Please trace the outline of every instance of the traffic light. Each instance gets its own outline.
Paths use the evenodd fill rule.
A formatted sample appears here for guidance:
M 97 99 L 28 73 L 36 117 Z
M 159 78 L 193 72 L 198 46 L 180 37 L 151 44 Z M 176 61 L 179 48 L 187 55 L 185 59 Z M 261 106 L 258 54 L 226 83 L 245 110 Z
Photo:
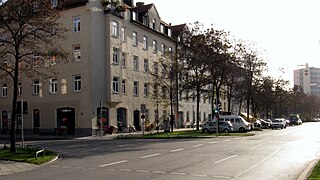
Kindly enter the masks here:
M 214 114 L 219 114 L 219 112 L 220 112 L 218 108 L 217 108 L 215 109 L 214 110 Z

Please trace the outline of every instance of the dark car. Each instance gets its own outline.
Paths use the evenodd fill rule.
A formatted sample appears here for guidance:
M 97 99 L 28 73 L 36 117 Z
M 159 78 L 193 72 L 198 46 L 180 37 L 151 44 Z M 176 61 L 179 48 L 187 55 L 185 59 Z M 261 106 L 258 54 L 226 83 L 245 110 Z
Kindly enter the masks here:
M 302 124 L 302 120 L 300 118 L 298 114 L 291 114 L 289 119 L 290 123 L 290 125 L 301 125 Z

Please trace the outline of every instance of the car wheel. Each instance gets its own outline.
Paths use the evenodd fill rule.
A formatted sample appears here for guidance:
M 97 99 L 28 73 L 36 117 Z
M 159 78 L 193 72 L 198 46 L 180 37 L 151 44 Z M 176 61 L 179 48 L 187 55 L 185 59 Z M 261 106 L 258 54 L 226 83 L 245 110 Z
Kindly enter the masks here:
M 223 132 L 225 133 L 229 133 L 229 130 L 228 129 L 224 129 Z
M 208 133 L 209 132 L 208 129 L 204 129 L 203 131 L 204 133 Z
M 240 129 L 239 127 L 239 132 L 243 133 L 244 131 L 245 133 L 245 130 L 242 126 Z

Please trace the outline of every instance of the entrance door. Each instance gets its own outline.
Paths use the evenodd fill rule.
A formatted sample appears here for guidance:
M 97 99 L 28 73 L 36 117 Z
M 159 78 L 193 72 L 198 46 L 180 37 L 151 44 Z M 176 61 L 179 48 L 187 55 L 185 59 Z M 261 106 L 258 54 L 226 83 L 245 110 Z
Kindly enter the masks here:
M 141 131 L 140 120 L 140 112 L 137 110 L 135 110 L 134 113 L 134 125 L 136 130 Z
M 63 108 L 57 109 L 57 128 L 62 128 L 66 127 L 67 129 L 67 134 L 70 135 L 74 135 L 75 131 L 75 110 L 74 108 L 67 107 Z
M 117 111 L 117 121 L 118 129 L 119 131 L 123 131 L 125 127 L 126 129 L 127 127 L 127 120 L 125 119 L 127 119 L 126 115 L 127 117 L 126 112 L 128 111 L 124 108 L 118 108 Z

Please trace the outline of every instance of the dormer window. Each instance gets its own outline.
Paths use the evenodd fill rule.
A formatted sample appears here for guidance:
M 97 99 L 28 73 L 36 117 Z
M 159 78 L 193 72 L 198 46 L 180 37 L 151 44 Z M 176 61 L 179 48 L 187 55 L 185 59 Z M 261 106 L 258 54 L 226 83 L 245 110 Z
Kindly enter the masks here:
M 156 19 L 154 17 L 152 20 L 152 28 L 155 29 L 156 29 Z
M 172 32 L 170 28 L 168 28 L 168 36 L 171 37 L 172 36 Z
M 147 17 L 145 16 L 143 16 L 143 25 L 147 26 L 148 21 L 147 23 Z
M 163 33 L 164 33 L 164 30 L 165 28 L 163 24 L 161 24 L 160 27 L 160 32 Z
M 132 11 L 132 20 L 136 21 L 137 17 L 137 13 L 134 11 Z

